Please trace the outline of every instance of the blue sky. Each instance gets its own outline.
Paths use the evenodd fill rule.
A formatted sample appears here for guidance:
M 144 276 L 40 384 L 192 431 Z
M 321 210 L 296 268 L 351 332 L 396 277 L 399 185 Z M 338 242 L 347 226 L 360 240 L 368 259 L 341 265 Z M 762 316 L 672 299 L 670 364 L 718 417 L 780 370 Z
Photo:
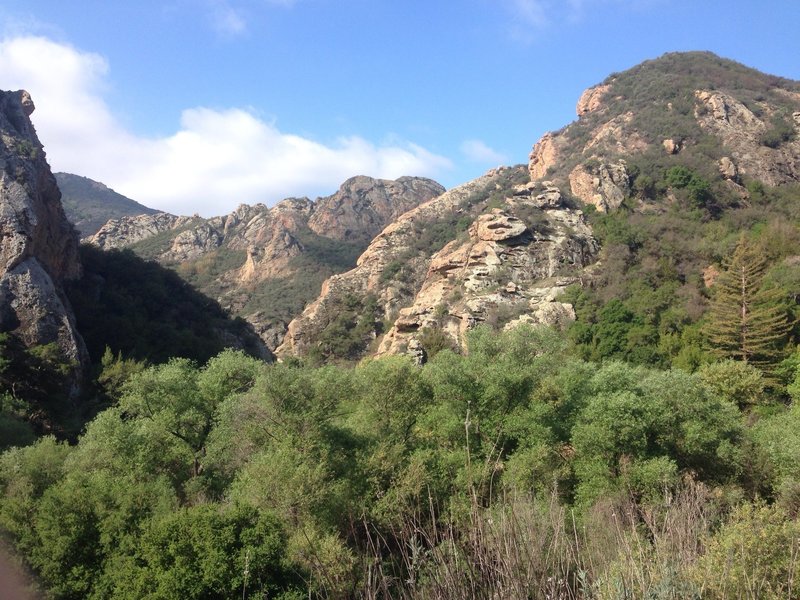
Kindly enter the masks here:
M 273 203 L 287 196 L 331 194 L 346 177 L 359 174 L 393 178 L 404 174 L 430 176 L 451 188 L 497 165 L 526 162 L 530 148 L 545 131 L 559 128 L 575 118 L 574 108 L 581 91 L 613 73 L 669 51 L 709 50 L 770 73 L 800 80 L 800 0 L 459 0 L 208 0 L 124 1 L 4 0 L 0 15 L 0 89 L 28 88 L 37 106 L 33 119 L 53 168 L 92 177 L 149 206 L 182 214 L 224 214 L 240 203 Z

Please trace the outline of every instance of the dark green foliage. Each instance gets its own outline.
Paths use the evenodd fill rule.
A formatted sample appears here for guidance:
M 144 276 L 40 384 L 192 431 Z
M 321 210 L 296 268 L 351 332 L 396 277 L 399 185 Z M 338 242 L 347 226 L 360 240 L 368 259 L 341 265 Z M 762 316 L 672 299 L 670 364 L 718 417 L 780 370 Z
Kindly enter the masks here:
M 62 355 L 58 345 L 54 343 L 28 348 L 12 334 L 0 333 L 0 433 L 0 448 L 31 443 L 34 434 L 55 433 L 59 435 L 71 435 L 80 427 L 81 411 L 71 397 L 71 387 L 73 364 Z
M 277 521 L 269 515 L 243 506 L 222 507 L 204 505 L 182 509 L 150 523 L 144 532 L 134 556 L 119 561 L 119 569 L 109 573 L 109 591 L 113 590 L 114 597 L 131 598 L 155 597 L 174 600 L 212 598 L 252 598 L 275 597 L 298 582 L 297 577 L 283 566 L 282 561 L 285 550 L 285 535 Z
M 685 166 L 676 166 L 667 170 L 665 174 L 665 180 L 666 184 L 674 188 L 685 190 L 691 207 L 694 208 L 705 208 L 713 199 L 710 183 Z
M 800 192 L 796 186 L 771 187 L 748 181 L 752 196 L 750 206 L 728 202 L 713 188 L 713 198 L 701 209 L 692 209 L 687 190 L 692 186 L 701 191 L 706 188 L 698 171 L 683 165 L 676 165 L 663 171 L 652 171 L 659 181 L 683 194 L 686 203 L 655 212 L 632 211 L 625 207 L 610 213 L 589 212 L 588 217 L 601 244 L 602 267 L 585 288 L 572 290 L 566 300 L 575 304 L 578 320 L 569 333 L 581 356 L 597 360 L 609 356 L 645 364 L 680 366 L 692 370 L 711 359 L 697 325 L 708 309 L 708 291 L 702 273 L 734 250 L 741 231 L 752 231 L 753 238 L 764 248 L 765 286 L 775 290 L 770 294 L 783 294 L 790 323 L 795 324 L 799 298 L 793 293 L 799 276 L 791 257 L 800 241 L 797 223 Z M 613 314 L 598 314 L 603 305 L 611 300 L 621 302 L 634 317 L 623 323 Z M 798 339 L 796 326 L 778 346 L 782 349 Z M 598 328 L 604 339 L 617 341 L 599 350 Z M 612 322 L 604 326 L 603 321 L 613 316 Z
M 353 360 L 362 355 L 367 346 L 379 331 L 381 326 L 380 316 L 376 298 L 371 295 L 360 298 L 348 293 L 342 298 L 337 298 L 325 309 L 331 318 L 327 323 L 313 338 L 314 344 L 308 356 L 311 361 L 317 363 L 333 360 Z
M 438 353 L 444 350 L 456 351 L 457 348 L 451 336 L 446 333 L 439 327 L 431 327 L 422 330 L 418 338 L 425 352 L 426 357 L 430 360 L 434 358 Z
M 607 534 L 624 527 L 623 541 L 639 545 L 635 567 L 667 589 L 694 590 L 687 582 L 701 576 L 691 568 L 703 553 L 668 555 L 655 525 L 664 519 L 682 542 L 675 548 L 722 548 L 740 533 L 725 527 L 719 539 L 686 528 L 691 523 L 726 523 L 725 503 L 740 504 L 756 492 L 791 506 L 798 473 L 796 409 L 775 408 L 751 429 L 736 404 L 751 407 L 763 399 L 758 377 L 722 362 L 692 374 L 612 361 L 602 364 L 575 359 L 558 331 L 522 327 L 502 335 L 483 327 L 472 332 L 464 356 L 444 349 L 422 368 L 401 357 L 366 362 L 355 368 L 260 364 L 240 353 L 226 352 L 201 367 L 183 359 L 141 370 L 124 383 L 119 404 L 98 415 L 74 448 L 44 438 L 31 447 L 0 453 L 0 526 L 55 598 L 107 598 L 352 597 L 367 595 L 377 576 L 388 596 L 427 597 L 443 574 L 491 560 L 470 590 L 500 589 L 499 574 L 508 568 L 515 585 L 533 597 L 557 574 L 574 598 L 586 598 L 585 589 L 612 589 L 625 546 L 611 544 Z M 604 325 L 630 325 L 636 318 L 622 302 L 595 309 Z M 584 571 L 584 583 L 543 558 L 556 547 L 571 572 Z M 652 564 L 667 569 L 667 559 L 681 566 L 672 579 L 651 573 Z M 712 550 L 706 559 L 714 569 L 725 553 Z M 786 516 L 769 520 L 777 535 Z M 564 549 L 557 540 L 573 540 L 576 546 Z
M 83 279 L 68 285 L 67 293 L 76 315 L 78 327 L 83 336 L 93 361 L 98 364 L 107 346 L 114 354 L 120 353 L 127 358 L 160 363 L 175 355 L 205 361 L 223 349 L 231 337 L 238 338 L 255 353 L 258 342 L 244 321 L 231 319 L 218 303 L 194 290 L 173 272 L 155 263 L 142 260 L 130 251 L 104 251 L 85 245 L 80 248 L 84 271 Z

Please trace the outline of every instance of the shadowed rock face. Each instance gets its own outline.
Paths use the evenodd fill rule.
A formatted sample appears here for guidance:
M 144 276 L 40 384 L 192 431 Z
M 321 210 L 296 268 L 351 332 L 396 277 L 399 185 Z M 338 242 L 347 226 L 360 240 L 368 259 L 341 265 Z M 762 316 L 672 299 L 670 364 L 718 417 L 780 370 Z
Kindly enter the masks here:
M 75 379 L 76 384 L 87 359 L 83 342 L 75 328 L 73 315 L 62 289 L 62 282 L 81 276 L 77 233 L 65 217 L 56 181 L 45 159 L 45 155 L 29 117 L 35 107 L 27 91 L 0 92 L 0 331 L 13 333 L 29 347 L 56 342 L 63 356 L 76 364 Z

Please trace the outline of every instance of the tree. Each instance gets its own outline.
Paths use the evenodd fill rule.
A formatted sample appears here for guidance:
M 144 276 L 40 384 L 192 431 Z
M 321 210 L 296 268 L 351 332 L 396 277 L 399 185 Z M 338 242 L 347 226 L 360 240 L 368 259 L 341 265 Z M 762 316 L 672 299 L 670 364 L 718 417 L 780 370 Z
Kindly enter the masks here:
M 707 322 L 703 331 L 713 353 L 722 358 L 730 358 L 750 363 L 769 375 L 780 359 L 791 325 L 788 319 L 784 293 L 778 288 L 768 288 L 762 284 L 768 267 L 763 253 L 757 245 L 742 237 L 732 255 L 723 262 L 723 270 L 714 284 L 714 293 Z

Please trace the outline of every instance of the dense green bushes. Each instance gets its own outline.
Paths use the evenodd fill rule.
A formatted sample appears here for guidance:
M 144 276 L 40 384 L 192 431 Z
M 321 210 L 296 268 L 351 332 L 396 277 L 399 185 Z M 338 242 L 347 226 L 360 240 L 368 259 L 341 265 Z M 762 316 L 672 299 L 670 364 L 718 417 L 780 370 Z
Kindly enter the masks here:
M 0 524 L 55 598 L 165 598 L 284 597 L 375 597 L 541 596 L 556 593 L 571 598 L 652 597 L 759 597 L 753 589 L 786 598 L 786 574 L 797 566 L 797 554 L 785 549 L 796 538 L 800 447 L 794 443 L 797 415 L 767 397 L 758 375 L 731 363 L 710 364 L 697 374 L 612 362 L 600 364 L 571 357 L 568 342 L 549 329 L 519 328 L 502 336 L 481 328 L 472 333 L 465 356 L 443 350 L 422 368 L 403 358 L 369 361 L 355 368 L 265 365 L 236 352 L 225 352 L 201 367 L 182 359 L 134 373 L 123 386 L 118 403 L 91 422 L 76 447 L 46 439 L 0 454 Z M 741 553 L 740 541 L 764 531 L 766 548 Z M 739 411 L 756 406 L 765 414 L 760 420 Z M 777 501 L 773 506 L 756 500 L 756 493 Z

